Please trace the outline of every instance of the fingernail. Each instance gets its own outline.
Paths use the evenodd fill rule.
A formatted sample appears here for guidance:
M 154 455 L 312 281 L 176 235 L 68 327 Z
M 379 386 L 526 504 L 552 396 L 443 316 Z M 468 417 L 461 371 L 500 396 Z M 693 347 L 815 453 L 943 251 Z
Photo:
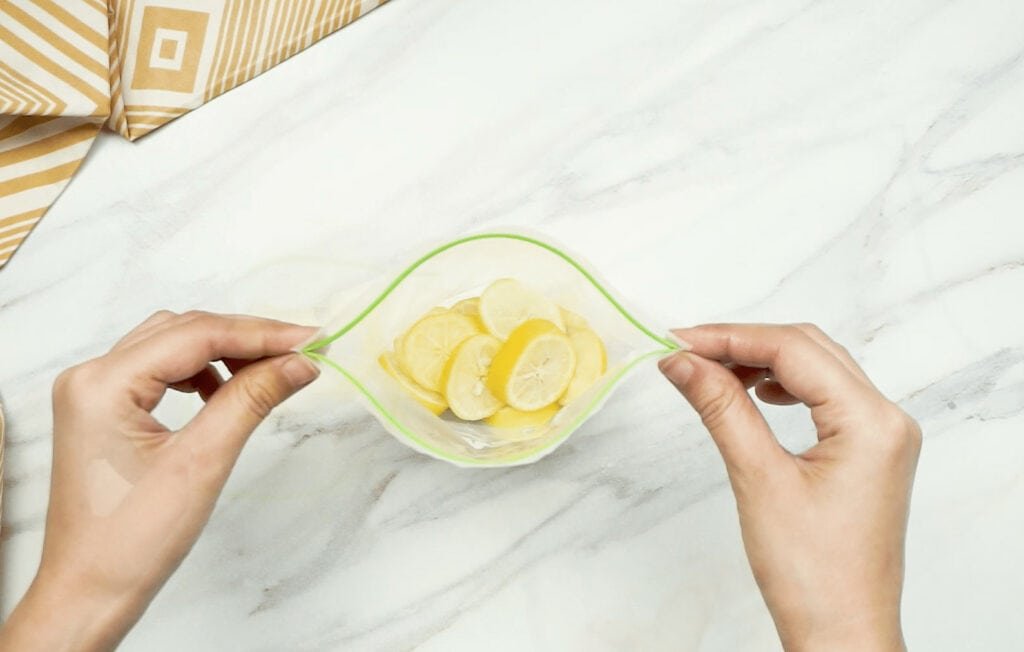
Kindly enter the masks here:
M 322 327 L 306 326 L 301 326 L 307 331 L 307 335 L 297 344 L 291 349 L 296 352 L 300 352 L 310 345 L 322 339 L 326 334 Z
M 299 354 L 291 354 L 286 357 L 282 363 L 281 370 L 283 374 L 291 386 L 295 388 L 299 388 L 308 384 L 318 377 L 320 371 L 313 362 L 303 355 Z
M 677 344 L 678 344 L 680 349 L 684 351 L 689 351 L 693 349 L 692 345 L 690 344 L 679 335 L 678 336 L 678 332 L 685 329 L 673 329 L 668 332 L 668 337 Z
M 677 386 L 686 383 L 692 374 L 694 369 L 693 364 L 688 355 L 684 352 L 679 352 L 666 357 L 660 360 L 658 364 L 660 371 L 672 382 Z

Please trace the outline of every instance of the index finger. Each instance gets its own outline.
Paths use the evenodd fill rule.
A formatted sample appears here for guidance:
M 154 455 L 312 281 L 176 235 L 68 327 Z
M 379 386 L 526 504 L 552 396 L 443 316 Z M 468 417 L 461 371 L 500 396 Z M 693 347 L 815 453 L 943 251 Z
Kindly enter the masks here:
M 676 334 L 692 347 L 692 352 L 706 358 L 737 363 L 744 366 L 770 368 L 773 376 L 792 396 L 811 407 L 819 406 L 838 396 L 865 396 L 868 388 L 834 355 L 795 326 L 767 324 L 709 324 L 691 328 L 673 329 Z
M 211 313 L 186 313 L 178 324 L 171 324 L 113 354 L 122 359 L 131 375 L 170 384 L 184 380 L 204 369 L 209 362 L 225 358 L 250 360 L 285 354 L 317 332 L 315 328 L 255 317 L 218 315 Z

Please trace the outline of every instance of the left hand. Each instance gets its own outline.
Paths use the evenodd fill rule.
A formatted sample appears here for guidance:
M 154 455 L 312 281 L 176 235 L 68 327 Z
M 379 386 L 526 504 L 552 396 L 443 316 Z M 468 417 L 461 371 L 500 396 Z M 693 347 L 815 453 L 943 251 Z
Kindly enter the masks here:
M 190 550 L 207 521 L 240 452 L 252 432 L 274 407 L 318 376 L 315 365 L 291 349 L 313 335 L 316 329 L 263 319 L 196 312 L 179 315 L 164 310 L 153 315 L 118 342 L 107 354 L 69 369 L 58 377 L 53 390 L 54 435 L 51 492 L 41 564 L 29 591 L 0 632 L 0 649 L 35 650 L 106 650 L 116 646 Z M 206 404 L 187 425 L 173 433 L 150 415 L 168 388 L 198 393 Z M 222 359 L 234 375 L 225 383 L 210 362 Z

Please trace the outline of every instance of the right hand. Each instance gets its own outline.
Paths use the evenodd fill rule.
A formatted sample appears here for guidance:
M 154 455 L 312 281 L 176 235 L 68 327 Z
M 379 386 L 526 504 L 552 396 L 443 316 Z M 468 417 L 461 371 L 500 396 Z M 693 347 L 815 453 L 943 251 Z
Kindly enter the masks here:
M 905 536 L 911 490 L 921 443 L 921 432 L 915 421 L 879 392 L 846 351 L 813 325 L 718 325 L 679 329 L 673 331 L 689 348 L 661 361 L 661 371 L 696 409 L 722 454 L 736 500 L 743 539 L 750 565 L 786 650 L 905 650 L 900 621 Z M 819 443 L 799 454 L 791 454 L 780 445 L 746 390 L 752 386 L 763 402 L 786 405 L 801 402 L 810 408 Z

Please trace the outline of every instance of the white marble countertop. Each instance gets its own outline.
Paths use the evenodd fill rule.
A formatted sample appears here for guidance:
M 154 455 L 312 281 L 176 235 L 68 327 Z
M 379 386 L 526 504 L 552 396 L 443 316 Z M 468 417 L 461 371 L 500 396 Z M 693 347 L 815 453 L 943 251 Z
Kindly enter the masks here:
M 712 320 L 816 321 L 849 347 L 879 385 L 921 421 L 926 435 L 910 523 L 905 611 L 907 641 L 919 650 L 1010 650 L 1024 641 L 1019 608 L 1024 581 L 1024 121 L 1024 4 L 1012 1 L 802 2 L 433 1 L 400 0 L 135 145 L 105 134 L 65 193 L 0 277 L 0 389 L 9 421 L 2 553 L 2 610 L 8 613 L 29 582 L 40 553 L 50 461 L 49 385 L 60 369 L 106 349 L 118 335 L 158 308 L 248 311 L 307 320 L 347 284 L 365 280 L 430 241 L 498 225 L 526 225 L 582 251 L 629 301 L 689 324 Z M 461 470 L 416 454 L 391 438 L 359 407 L 337 402 L 338 381 L 327 374 L 255 433 L 203 537 L 124 644 L 123 650 L 777 650 L 774 631 L 746 564 L 722 463 L 696 416 L 650 366 L 637 374 L 565 447 L 535 465 L 508 470 Z M 813 440 L 808 417 L 799 409 L 771 409 L 768 416 L 786 445 L 799 449 Z M 181 423 L 198 399 L 175 396 L 159 408 L 169 424 Z

